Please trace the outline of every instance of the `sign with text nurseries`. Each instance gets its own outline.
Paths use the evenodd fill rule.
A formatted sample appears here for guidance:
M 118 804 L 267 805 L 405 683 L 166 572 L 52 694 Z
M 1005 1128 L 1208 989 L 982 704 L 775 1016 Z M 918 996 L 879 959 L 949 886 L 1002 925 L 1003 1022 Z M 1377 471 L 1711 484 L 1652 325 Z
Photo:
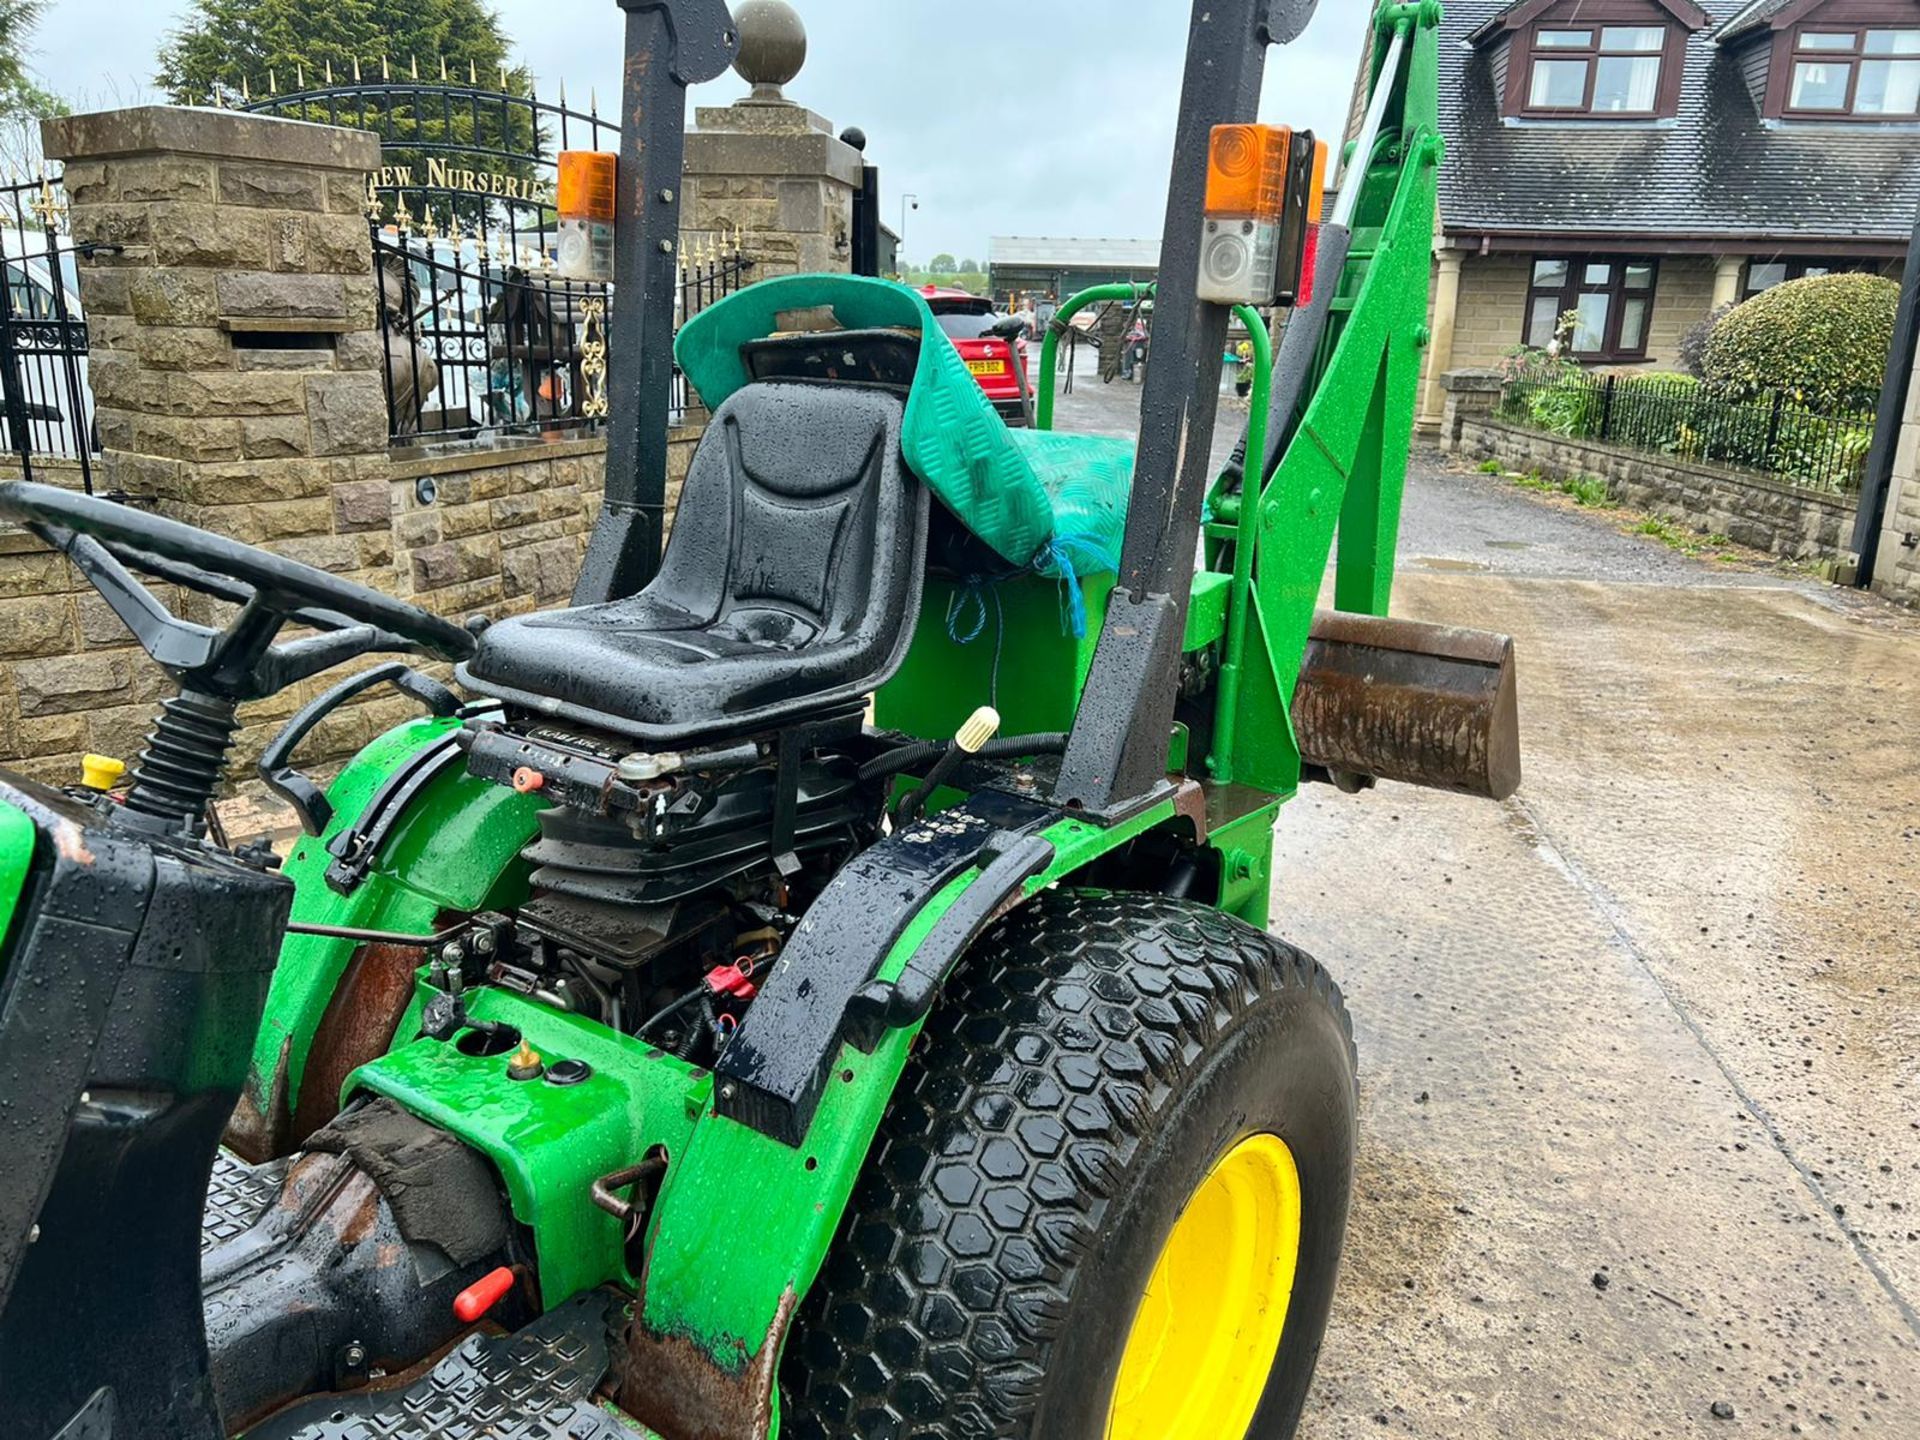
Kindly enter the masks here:
M 530 204 L 540 203 L 543 198 L 541 181 L 499 173 L 458 167 L 438 158 L 427 158 L 424 181 L 416 179 L 416 167 L 409 165 L 383 166 L 374 173 L 374 185 L 381 190 L 405 190 L 419 188 L 456 191 L 504 198 Z

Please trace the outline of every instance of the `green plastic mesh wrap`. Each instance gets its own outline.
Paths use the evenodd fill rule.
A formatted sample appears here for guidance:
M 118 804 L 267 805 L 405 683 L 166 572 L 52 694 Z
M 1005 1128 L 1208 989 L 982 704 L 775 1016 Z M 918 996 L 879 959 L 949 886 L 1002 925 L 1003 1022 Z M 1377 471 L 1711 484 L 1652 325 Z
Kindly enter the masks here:
M 1133 445 L 1117 439 L 1010 430 L 996 413 L 921 296 L 906 286 L 878 279 L 828 274 L 785 277 L 757 283 L 708 307 L 683 326 L 676 341 L 676 359 L 705 404 L 714 409 L 751 379 L 740 347 L 776 333 L 783 313 L 828 308 L 844 330 L 891 328 L 919 331 L 923 339 L 903 425 L 905 460 L 963 524 L 1013 566 L 1031 567 L 1077 590 L 1076 578 L 1117 571 L 1134 458 Z

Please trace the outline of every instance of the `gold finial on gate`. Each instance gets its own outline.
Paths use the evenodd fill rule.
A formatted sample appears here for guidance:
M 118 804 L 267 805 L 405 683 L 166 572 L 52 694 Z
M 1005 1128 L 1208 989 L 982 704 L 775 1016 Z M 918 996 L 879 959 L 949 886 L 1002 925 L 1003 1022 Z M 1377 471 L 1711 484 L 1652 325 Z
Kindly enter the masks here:
M 425 209 L 420 233 L 430 243 L 440 238 L 441 233 L 430 206 Z
M 443 53 L 439 60 L 439 64 L 440 80 L 442 84 L 449 83 L 449 78 L 447 62 Z
M 366 189 L 365 214 L 370 221 L 377 222 L 381 219 L 382 203 L 376 186 L 374 177 L 370 172 L 367 177 Z
M 456 251 L 462 247 L 466 238 L 464 234 L 460 218 L 457 211 L 450 210 L 448 223 L 447 238 Z
M 470 58 L 469 63 L 469 85 L 477 87 L 477 69 L 476 62 Z
M 410 231 L 414 217 L 407 206 L 404 192 L 400 192 L 396 199 L 393 217 L 396 225 L 402 233 Z
M 381 60 L 381 77 L 383 83 L 390 83 L 391 79 L 389 61 L 388 57 L 383 53 Z
M 362 83 L 362 78 L 361 67 L 359 58 L 356 53 L 352 60 L 353 80 L 356 85 Z
M 330 57 L 323 57 L 324 73 L 324 84 L 330 88 L 335 84 Z
M 38 200 L 29 208 L 41 221 L 43 228 L 50 233 L 57 232 L 61 221 L 67 213 L 67 206 L 56 198 L 43 162 L 39 168 L 39 180 L 40 194 Z
M 417 54 L 410 57 L 410 80 L 417 83 L 419 79 L 419 73 L 417 59 Z

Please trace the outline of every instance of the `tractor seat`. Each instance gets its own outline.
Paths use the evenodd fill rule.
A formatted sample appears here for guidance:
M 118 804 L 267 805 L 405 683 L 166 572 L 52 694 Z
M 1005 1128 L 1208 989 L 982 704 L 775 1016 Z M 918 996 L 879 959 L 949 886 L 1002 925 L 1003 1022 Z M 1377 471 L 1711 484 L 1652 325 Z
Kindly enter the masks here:
M 889 678 L 904 658 L 920 603 L 929 505 L 926 489 L 902 462 L 904 398 L 887 390 L 804 381 L 748 384 L 720 405 L 696 448 L 660 571 L 643 592 L 609 603 L 513 618 L 486 629 L 475 656 L 457 672 L 464 685 L 520 709 L 620 733 L 654 746 L 748 734 L 851 705 Z

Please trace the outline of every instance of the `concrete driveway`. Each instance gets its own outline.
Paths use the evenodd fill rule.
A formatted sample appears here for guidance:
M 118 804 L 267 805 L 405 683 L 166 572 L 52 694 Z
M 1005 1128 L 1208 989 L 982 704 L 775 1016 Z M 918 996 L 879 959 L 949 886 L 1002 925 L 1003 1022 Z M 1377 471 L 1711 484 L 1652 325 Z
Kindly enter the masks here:
M 1920 744 L 1920 619 L 1822 586 L 1686 559 L 1608 523 L 1419 456 L 1409 498 L 1400 613 L 1511 632 L 1519 642 L 1527 783 L 1504 807 L 1390 788 L 1356 800 L 1312 791 L 1282 819 L 1275 922 L 1343 980 L 1360 1032 L 1366 1121 L 1348 1267 L 1307 1436 L 1640 1437 L 1751 1433 L 1920 1437 Z
M 1312 787 L 1281 816 L 1274 927 L 1321 957 L 1343 984 L 1359 1031 L 1364 1129 L 1346 1271 L 1304 1433 L 1310 1440 L 1400 1434 L 1460 1440 L 1649 1440 L 1653 1437 L 1825 1434 L 1916 1440 L 1920 1426 L 1920 616 L 1776 571 L 1684 557 L 1608 518 L 1445 467 L 1433 453 L 1417 454 L 1404 523 L 1398 614 L 1511 632 L 1518 640 L 1527 780 L 1505 806 L 1391 787 L 1355 799 Z M 1080 377 L 1062 426 L 1123 431 L 1138 396 Z

